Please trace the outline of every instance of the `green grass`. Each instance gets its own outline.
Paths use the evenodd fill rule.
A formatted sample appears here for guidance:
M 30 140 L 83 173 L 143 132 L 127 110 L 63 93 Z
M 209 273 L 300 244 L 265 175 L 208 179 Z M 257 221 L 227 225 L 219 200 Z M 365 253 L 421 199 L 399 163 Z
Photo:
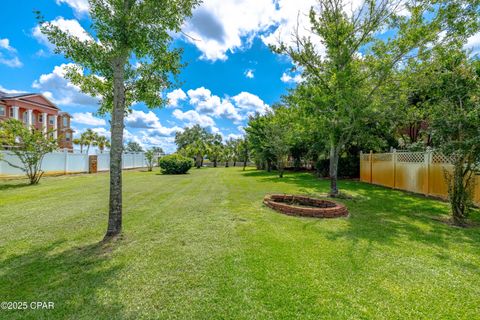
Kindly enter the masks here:
M 351 181 L 340 181 L 340 188 L 354 196 L 354 200 L 342 200 L 350 209 L 351 217 L 329 220 L 291 217 L 274 212 L 261 204 L 265 193 L 321 194 L 328 190 L 328 181 L 317 179 L 306 173 L 289 173 L 281 180 L 273 174 L 252 170 L 243 173 L 239 168 L 192 169 L 189 175 L 167 176 L 149 172 L 130 171 L 124 173 L 124 239 L 107 246 L 99 244 L 106 228 L 108 197 L 108 174 L 54 177 L 44 178 L 38 186 L 24 186 L 21 181 L 0 181 L 0 301 L 54 301 L 55 310 L 0 311 L 0 319 L 343 319 L 480 319 L 480 228 L 455 228 L 437 220 L 449 213 L 447 204 L 417 196 Z

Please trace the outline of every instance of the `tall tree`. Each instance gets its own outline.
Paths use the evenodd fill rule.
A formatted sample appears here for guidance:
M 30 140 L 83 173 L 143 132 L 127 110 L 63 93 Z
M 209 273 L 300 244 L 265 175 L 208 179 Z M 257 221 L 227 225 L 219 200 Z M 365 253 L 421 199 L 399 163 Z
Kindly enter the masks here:
M 330 192 L 333 197 L 338 194 L 337 180 L 338 170 L 338 161 L 340 153 L 356 132 L 360 132 L 366 120 L 380 114 L 377 109 L 380 105 L 375 103 L 375 95 L 382 86 L 390 81 L 393 71 L 408 57 L 428 49 L 429 45 L 439 40 L 441 31 L 445 31 L 447 39 L 450 32 L 458 32 L 469 18 L 477 19 L 478 12 L 471 5 L 459 0 L 450 0 L 407 2 L 400 0 L 365 0 L 356 11 L 351 12 L 343 0 L 319 0 L 318 5 L 310 10 L 311 35 L 303 37 L 298 29 L 291 43 L 282 42 L 272 49 L 277 53 L 289 55 L 295 64 L 303 70 L 302 76 L 305 80 L 296 94 L 311 103 L 311 114 L 320 119 L 320 129 L 327 138 L 330 163 L 329 173 L 331 181 Z M 397 29 L 390 38 L 380 37 L 382 30 Z M 406 9 L 410 15 L 401 15 Z
M 105 149 L 106 148 L 110 148 L 110 142 L 106 136 L 98 135 L 96 138 L 96 145 L 102 154 Z
M 175 142 L 179 151 L 187 155 L 195 158 L 196 167 L 199 168 L 202 166 L 204 157 L 208 151 L 209 142 L 213 139 L 213 135 L 204 128 L 197 124 L 189 128 L 185 128 L 183 132 L 177 132 L 175 136 Z
M 124 117 L 132 103 L 143 101 L 150 108 L 163 106 L 166 102 L 161 92 L 171 86 L 171 75 L 176 76 L 181 70 L 181 50 L 171 48 L 172 34 L 179 31 L 185 19 L 191 15 L 193 8 L 199 4 L 200 0 L 89 0 L 89 14 L 91 21 L 89 40 L 82 40 L 62 30 L 55 24 L 46 21 L 38 14 L 41 30 L 55 46 L 55 53 L 63 53 L 66 58 L 74 61 L 77 65 L 68 69 L 66 76 L 84 92 L 102 98 L 101 102 L 100 113 L 111 113 L 110 196 L 108 226 L 105 241 L 121 233 L 122 227 L 122 171 L 121 164 L 123 144 Z
M 129 141 L 126 146 L 125 149 L 126 152 L 138 153 L 139 152 L 144 152 L 144 151 L 141 145 L 137 142 L 133 141 Z

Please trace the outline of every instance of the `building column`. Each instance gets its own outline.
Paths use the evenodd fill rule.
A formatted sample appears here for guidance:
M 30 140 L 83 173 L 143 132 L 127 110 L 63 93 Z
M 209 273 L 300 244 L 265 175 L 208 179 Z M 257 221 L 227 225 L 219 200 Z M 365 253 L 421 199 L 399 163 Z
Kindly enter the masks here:
M 47 134 L 48 130 L 48 114 L 44 112 L 43 114 L 42 112 L 43 122 L 42 120 L 42 125 L 43 133 L 46 134 Z
M 28 109 L 27 112 L 27 125 L 29 129 L 30 127 L 30 130 L 33 126 L 33 111 L 32 109 Z
M 54 128 L 53 136 L 55 140 L 58 139 L 58 131 L 57 133 L 58 127 L 58 120 L 57 115 L 53 115 L 54 121 L 54 126 L 53 130 Z
M 20 107 L 16 106 L 11 107 L 13 108 L 13 118 L 17 120 L 19 120 L 19 108 Z

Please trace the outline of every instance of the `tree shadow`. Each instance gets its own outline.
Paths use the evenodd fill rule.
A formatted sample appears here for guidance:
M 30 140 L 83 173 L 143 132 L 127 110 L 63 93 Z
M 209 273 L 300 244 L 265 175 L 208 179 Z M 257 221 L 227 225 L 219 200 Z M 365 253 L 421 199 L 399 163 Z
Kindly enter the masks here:
M 440 219 L 449 215 L 449 206 L 446 202 L 399 190 L 395 190 L 352 180 L 339 180 L 339 189 L 354 197 L 350 199 L 333 199 L 345 204 L 349 210 L 350 216 L 346 220 L 343 228 L 328 228 L 321 231 L 329 240 L 343 239 L 352 242 L 352 246 L 365 241 L 373 245 L 396 247 L 405 245 L 405 241 L 422 244 L 432 248 L 436 252 L 444 257 L 450 256 L 447 247 L 452 246 L 470 246 L 480 249 L 480 228 L 460 228 L 445 224 Z M 255 171 L 250 171 L 242 174 L 247 177 L 254 177 L 259 181 L 269 183 L 282 183 L 296 186 L 299 193 L 321 196 L 329 191 L 329 180 L 316 178 L 312 173 L 288 173 L 282 178 L 278 178 L 275 172 Z M 480 210 L 475 210 L 470 217 L 474 221 L 480 221 Z M 480 267 L 473 264 L 464 264 L 478 271 L 480 271 Z
M 58 241 L 45 247 L 33 249 L 20 255 L 11 255 L 0 261 L 0 284 L 2 301 L 39 301 L 54 302 L 54 310 L 3 310 L 7 317 L 27 319 L 76 318 L 119 319 L 124 317 L 122 300 L 115 289 L 115 276 L 122 269 L 123 265 L 115 259 L 110 259 L 116 243 L 96 243 L 80 247 L 75 247 L 61 251 L 62 242 Z
M 24 182 L 18 183 L 18 181 L 14 182 L 16 183 L 10 183 L 0 184 L 0 191 L 12 189 L 25 188 L 25 187 L 34 186 L 27 182 Z

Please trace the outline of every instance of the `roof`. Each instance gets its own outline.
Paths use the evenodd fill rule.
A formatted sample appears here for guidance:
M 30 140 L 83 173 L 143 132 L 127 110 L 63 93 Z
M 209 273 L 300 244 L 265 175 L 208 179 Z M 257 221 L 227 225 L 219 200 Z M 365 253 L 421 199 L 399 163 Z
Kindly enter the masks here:
M 8 93 L 1 91 L 0 92 L 0 99 L 12 99 L 17 98 L 34 95 L 41 95 L 38 93 Z

